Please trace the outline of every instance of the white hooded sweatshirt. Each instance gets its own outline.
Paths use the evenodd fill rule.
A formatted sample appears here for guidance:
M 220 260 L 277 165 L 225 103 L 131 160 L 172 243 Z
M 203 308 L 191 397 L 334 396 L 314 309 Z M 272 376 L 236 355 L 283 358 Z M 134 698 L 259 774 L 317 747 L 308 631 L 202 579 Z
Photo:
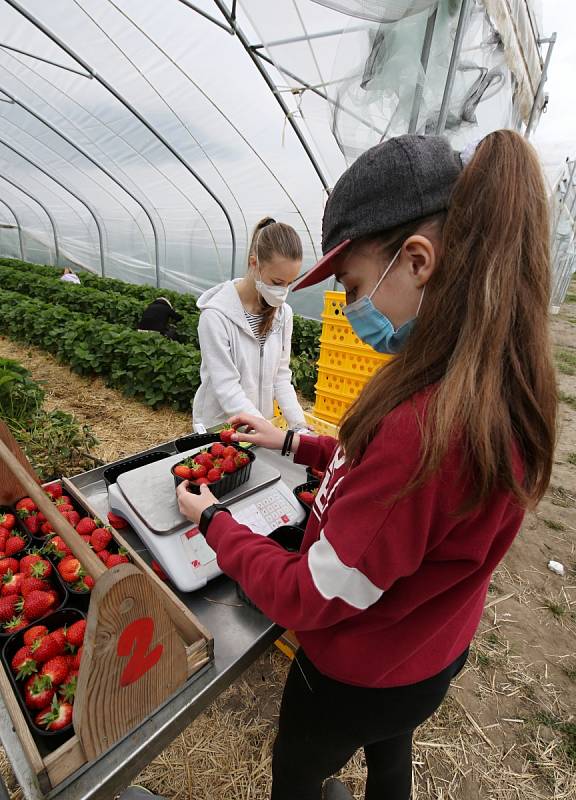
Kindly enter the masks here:
M 262 348 L 247 319 L 234 282 L 230 280 L 213 287 L 200 296 L 196 304 L 201 311 L 198 330 L 202 359 L 200 375 L 202 382 L 193 400 L 193 422 L 203 424 L 206 428 L 225 422 L 230 416 L 243 412 L 270 419 L 274 412 L 273 400 L 276 399 L 290 428 L 305 427 L 304 415 L 291 382 L 290 358 L 293 315 L 291 307 L 285 302 L 277 309 L 272 326 Z

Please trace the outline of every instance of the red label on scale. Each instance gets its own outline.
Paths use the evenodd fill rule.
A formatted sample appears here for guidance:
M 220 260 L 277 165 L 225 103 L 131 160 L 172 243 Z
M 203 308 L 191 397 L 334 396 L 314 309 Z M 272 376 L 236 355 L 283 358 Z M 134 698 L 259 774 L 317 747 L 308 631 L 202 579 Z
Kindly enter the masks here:
M 186 539 L 190 539 L 199 534 L 199 528 L 197 527 L 193 527 L 195 528 L 191 529 L 185 533 Z

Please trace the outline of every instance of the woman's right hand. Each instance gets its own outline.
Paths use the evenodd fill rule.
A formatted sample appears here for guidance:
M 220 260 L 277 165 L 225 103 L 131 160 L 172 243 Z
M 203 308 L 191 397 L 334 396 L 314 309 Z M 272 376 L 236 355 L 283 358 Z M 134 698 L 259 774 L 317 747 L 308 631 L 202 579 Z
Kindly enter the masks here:
M 229 418 L 228 423 L 236 428 L 246 426 L 247 432 L 236 433 L 232 435 L 232 441 L 237 442 L 245 441 L 254 443 L 255 445 L 264 447 L 271 449 L 281 450 L 285 440 L 286 432 L 276 427 L 263 418 L 252 415 L 242 413 Z

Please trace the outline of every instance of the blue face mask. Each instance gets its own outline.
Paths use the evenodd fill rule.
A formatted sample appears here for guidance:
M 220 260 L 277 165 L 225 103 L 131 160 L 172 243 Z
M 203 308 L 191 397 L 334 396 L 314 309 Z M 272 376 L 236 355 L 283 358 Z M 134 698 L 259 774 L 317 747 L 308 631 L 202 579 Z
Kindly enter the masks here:
M 378 352 L 394 355 L 402 350 L 411 332 L 420 309 L 424 293 L 423 289 L 415 318 L 404 323 L 396 330 L 389 318 L 378 310 L 374 305 L 371 299 L 397 259 L 402 250 L 398 250 L 369 296 L 365 295 L 361 298 L 344 307 L 343 311 L 357 336 Z

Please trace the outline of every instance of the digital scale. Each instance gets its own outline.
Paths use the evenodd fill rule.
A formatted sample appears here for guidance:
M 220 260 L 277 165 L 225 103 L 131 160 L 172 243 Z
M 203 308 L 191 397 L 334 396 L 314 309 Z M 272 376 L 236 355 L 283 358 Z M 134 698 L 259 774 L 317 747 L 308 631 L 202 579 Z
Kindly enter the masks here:
M 174 480 L 171 471 L 171 466 L 205 448 L 197 447 L 120 474 L 108 488 L 109 510 L 127 520 L 180 591 L 189 592 L 202 588 L 210 580 L 223 573 L 216 562 L 216 554 L 208 545 L 196 526 L 181 515 L 178 509 Z M 282 480 L 277 470 L 256 458 L 252 465 L 249 480 L 219 500 L 227 505 L 236 521 L 249 527 L 257 534 L 267 535 L 282 525 L 297 525 L 305 519 L 305 513 L 290 489 Z

